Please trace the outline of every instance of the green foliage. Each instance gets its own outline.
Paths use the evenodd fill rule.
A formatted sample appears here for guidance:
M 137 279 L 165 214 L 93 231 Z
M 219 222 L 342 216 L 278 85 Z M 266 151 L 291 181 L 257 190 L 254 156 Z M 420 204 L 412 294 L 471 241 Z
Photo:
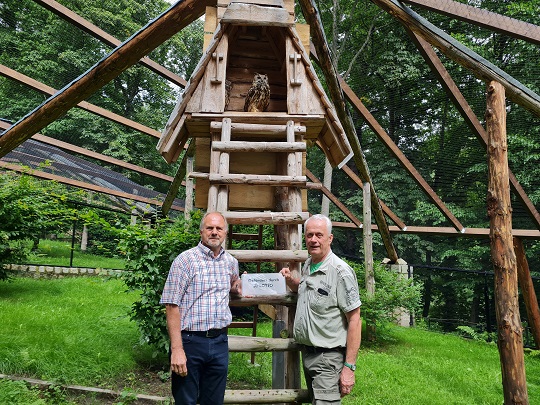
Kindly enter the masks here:
M 197 245 L 200 235 L 199 231 L 200 213 L 192 213 L 191 219 L 186 221 L 183 217 L 179 217 L 172 223 L 165 220 L 158 220 L 154 227 L 147 224 L 139 224 L 131 225 L 120 231 L 119 249 L 127 258 L 126 271 L 123 278 L 130 291 L 140 291 L 140 299 L 133 304 L 131 311 L 131 319 L 136 322 L 141 333 L 141 343 L 148 343 L 157 347 L 159 352 L 168 352 L 169 344 L 166 326 L 166 319 L 163 306 L 158 303 L 172 262 L 178 254 Z
M 67 206 L 68 193 L 64 188 L 53 182 L 42 182 L 28 175 L 18 175 L 12 172 L 0 172 L 0 280 L 5 280 L 9 276 L 3 268 L 3 264 L 19 263 L 27 257 L 34 243 L 46 232 L 52 232 L 69 224 L 76 215 L 75 211 Z
M 4 404 L 19 405 L 45 405 L 46 401 L 40 398 L 38 391 L 28 388 L 25 382 L 19 381 L 0 380 L 0 403 Z
M 404 278 L 395 272 L 391 271 L 384 265 L 380 263 L 374 263 L 375 291 L 374 296 L 369 296 L 364 288 L 360 287 L 360 292 L 362 304 L 361 310 L 363 318 L 368 326 L 375 326 L 379 329 L 384 327 L 396 320 L 401 309 L 413 313 L 418 312 L 420 305 L 422 284 L 414 283 L 413 279 L 408 279 Z M 365 278 L 365 269 L 363 264 L 348 262 L 355 271 L 360 285 L 363 287 Z

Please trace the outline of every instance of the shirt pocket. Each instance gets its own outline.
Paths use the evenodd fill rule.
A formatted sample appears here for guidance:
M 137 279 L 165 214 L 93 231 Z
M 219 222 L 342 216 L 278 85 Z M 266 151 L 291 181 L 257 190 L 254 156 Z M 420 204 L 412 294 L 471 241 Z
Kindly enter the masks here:
M 306 286 L 306 290 L 308 297 L 309 306 L 312 311 L 317 314 L 324 315 L 332 304 L 333 300 L 332 296 L 332 292 L 318 283 L 308 280 Z

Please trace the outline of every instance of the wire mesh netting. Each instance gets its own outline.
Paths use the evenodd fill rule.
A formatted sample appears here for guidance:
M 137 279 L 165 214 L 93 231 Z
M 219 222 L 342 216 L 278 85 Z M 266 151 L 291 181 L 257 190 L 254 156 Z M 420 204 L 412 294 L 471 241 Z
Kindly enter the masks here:
M 336 69 L 403 154 L 465 228 L 485 228 L 489 226 L 485 205 L 488 183 L 486 147 L 456 106 L 408 30 L 413 24 L 403 24 L 376 1 L 359 0 L 354 2 L 316 1 Z M 398 2 L 408 15 L 449 37 L 449 48 L 456 50 L 461 46 L 507 75 L 512 83 L 527 89 L 537 101 L 540 90 L 539 7 L 539 1 L 447 1 L 437 2 L 437 11 L 423 6 L 421 1 Z M 40 1 L 8 0 L 0 4 L 1 64 L 55 89 L 63 88 L 108 54 L 113 48 L 43 6 Z M 351 113 L 378 197 L 408 226 L 452 226 L 395 156 L 352 106 Z M 43 129 L 42 134 L 174 176 L 176 168 L 166 165 L 155 150 L 156 138 L 130 127 L 77 108 Z M 181 89 L 165 78 L 138 64 L 128 69 L 90 98 L 89 102 L 158 131 L 163 130 Z M 536 209 L 540 209 L 540 131 L 538 112 L 525 108 L 509 96 L 507 103 L 508 152 L 510 169 Z M 160 1 L 129 2 L 129 7 L 106 3 L 66 0 L 59 2 L 122 42 L 165 10 L 170 4 Z M 200 18 L 147 56 L 186 79 L 201 58 L 203 24 Z M 464 66 L 442 50 L 431 48 L 480 123 L 485 126 L 486 82 L 475 66 Z M 41 104 L 49 96 L 3 72 L 0 81 L 0 117 L 15 122 Z M 354 213 L 361 217 L 361 193 L 341 171 L 334 170 L 335 193 Z M 513 220 L 515 229 L 538 229 L 526 207 L 513 192 Z M 167 182 L 125 169 L 114 168 L 134 182 L 163 193 L 167 191 Z M 320 179 L 323 166 L 308 153 L 308 166 Z M 470 19 L 461 16 L 459 5 L 471 6 Z M 297 6 L 299 22 L 303 18 Z

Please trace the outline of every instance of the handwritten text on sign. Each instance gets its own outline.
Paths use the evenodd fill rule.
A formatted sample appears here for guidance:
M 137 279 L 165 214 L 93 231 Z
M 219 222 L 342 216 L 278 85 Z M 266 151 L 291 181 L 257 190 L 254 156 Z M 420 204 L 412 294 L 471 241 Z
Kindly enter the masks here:
M 255 274 L 242 274 L 242 295 L 245 296 L 270 295 L 286 294 L 286 285 L 284 277 L 279 273 L 257 273 Z

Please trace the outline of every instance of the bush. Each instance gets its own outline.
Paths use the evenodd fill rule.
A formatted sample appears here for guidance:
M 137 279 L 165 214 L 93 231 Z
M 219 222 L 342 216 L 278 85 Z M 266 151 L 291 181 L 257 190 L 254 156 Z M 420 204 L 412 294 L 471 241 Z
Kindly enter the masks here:
M 368 297 L 364 287 L 365 273 L 364 265 L 352 262 L 348 262 L 355 271 L 360 285 L 360 294 L 362 303 L 361 312 L 367 326 L 379 330 L 384 328 L 388 323 L 395 322 L 401 310 L 405 310 L 411 313 L 418 312 L 421 302 L 421 293 L 422 285 L 413 282 L 413 279 L 407 279 L 403 278 L 398 274 L 389 270 L 386 266 L 381 263 L 374 263 L 375 289 L 374 296 Z
M 161 352 L 167 353 L 169 348 L 169 341 L 166 326 L 166 318 L 164 308 L 159 302 L 171 263 L 178 254 L 197 245 L 200 238 L 199 227 L 201 216 L 199 212 L 193 212 L 191 220 L 185 220 L 181 216 L 171 223 L 160 219 L 152 228 L 147 224 L 136 224 L 119 231 L 120 235 L 119 248 L 126 257 L 126 271 L 123 276 L 124 280 L 130 291 L 140 292 L 140 299 L 133 304 L 130 314 L 131 319 L 137 324 L 141 335 L 141 343 L 148 343 L 155 346 Z
M 75 211 L 67 207 L 66 203 L 68 193 L 64 187 L 52 181 L 45 182 L 35 179 L 28 175 L 20 175 L 10 172 L 0 172 L 0 281 L 8 278 L 7 272 L 4 268 L 4 264 L 19 263 L 26 259 L 32 247 L 37 244 L 41 235 L 47 232 L 51 232 L 69 225 L 75 216 Z

